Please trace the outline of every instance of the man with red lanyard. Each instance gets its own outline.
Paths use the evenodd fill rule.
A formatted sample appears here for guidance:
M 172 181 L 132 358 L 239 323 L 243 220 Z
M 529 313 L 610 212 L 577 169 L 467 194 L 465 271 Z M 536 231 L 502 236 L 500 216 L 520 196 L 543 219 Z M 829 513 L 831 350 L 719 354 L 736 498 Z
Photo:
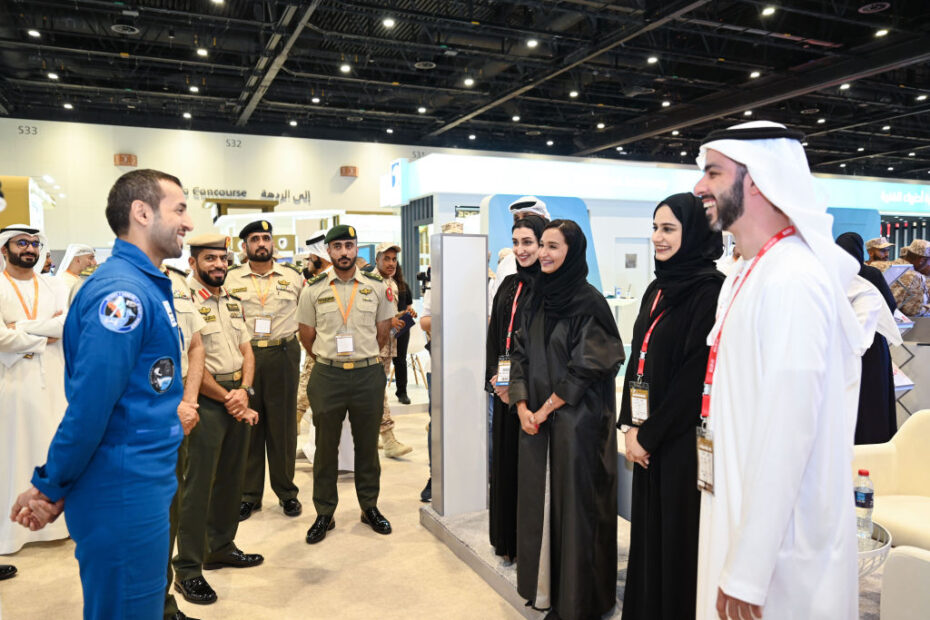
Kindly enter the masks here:
M 855 361 L 868 345 L 844 292 L 859 266 L 832 241 L 832 219 L 816 193 L 799 133 L 775 123 L 758 120 L 711 133 L 701 147 L 698 163 L 705 174 L 693 190 L 702 198 L 712 229 L 731 231 L 742 256 L 723 285 L 718 302 L 717 320 L 708 337 L 709 357 L 702 408 L 703 426 L 697 437 L 698 485 L 702 492 L 699 546 L 697 618 L 793 618 L 843 620 L 858 619 L 857 554 L 851 467 L 859 378 Z
M 69 292 L 57 280 L 40 275 L 47 251 L 46 237 L 36 228 L 25 225 L 12 225 L 0 230 L 0 359 L 0 401 L 3 411 L 0 433 L 0 468 L 4 473 L 0 482 L 0 501 L 7 513 L 24 483 L 30 479 L 35 463 L 43 461 L 55 432 L 67 406 L 64 390 L 64 359 L 61 342 Z M 58 519 L 39 531 L 30 531 L 3 517 L 0 521 L 0 554 L 15 553 L 26 543 L 66 538 L 68 534 L 64 519 Z

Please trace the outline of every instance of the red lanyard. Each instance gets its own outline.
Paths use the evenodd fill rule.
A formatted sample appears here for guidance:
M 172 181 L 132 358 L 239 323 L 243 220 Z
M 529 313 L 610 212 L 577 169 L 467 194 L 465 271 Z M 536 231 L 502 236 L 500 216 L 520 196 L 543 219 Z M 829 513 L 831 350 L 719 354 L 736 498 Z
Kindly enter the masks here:
M 704 384 L 702 398 L 701 417 L 706 420 L 710 414 L 710 402 L 711 388 L 716 367 L 718 351 L 724 324 L 736 297 L 745 283 L 752 271 L 763 255 L 780 241 L 794 234 L 796 230 L 793 226 L 789 226 L 779 232 L 767 241 L 760 251 L 755 257 L 746 272 L 739 276 L 739 281 L 721 321 L 720 327 L 710 350 Z
M 518 286 L 512 306 L 511 316 L 506 338 L 505 351 L 505 355 L 509 355 L 513 325 L 518 301 L 524 283 L 521 281 Z
M 666 310 L 663 311 L 653 322 L 646 333 L 642 345 L 637 368 L 637 381 L 641 381 L 644 374 L 644 368 L 646 356 L 652 333 L 658 322 L 665 314 Z M 654 311 L 662 295 L 662 291 L 659 290 L 651 308 L 650 317 Z

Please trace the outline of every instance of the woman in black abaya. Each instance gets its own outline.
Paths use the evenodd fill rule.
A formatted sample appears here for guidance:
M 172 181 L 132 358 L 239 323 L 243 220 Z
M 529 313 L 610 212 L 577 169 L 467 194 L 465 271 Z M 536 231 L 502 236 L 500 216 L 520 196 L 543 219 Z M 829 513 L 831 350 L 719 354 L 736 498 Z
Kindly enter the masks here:
M 539 273 L 538 252 L 545 221 L 538 216 L 528 215 L 513 224 L 512 238 L 518 273 L 506 277 L 497 289 L 493 302 L 486 343 L 486 389 L 495 394 L 492 421 L 492 442 L 489 503 L 489 537 L 496 554 L 512 561 L 516 555 L 517 459 L 520 429 L 519 418 L 510 403 L 508 385 L 498 385 L 498 368 L 503 357 L 505 366 L 512 348 L 511 325 L 515 328 L 520 325 L 522 316 L 529 303 Z
M 669 196 L 654 211 L 655 280 L 646 289 L 633 330 L 632 357 L 626 371 L 619 423 L 624 438 L 627 460 L 634 463 L 631 517 L 630 548 L 623 602 L 623 620 L 691 620 L 695 615 L 700 495 L 696 485 L 697 478 L 695 433 L 700 421 L 701 397 L 709 350 L 705 340 L 715 321 L 716 302 L 724 277 L 714 265 L 722 253 L 722 235 L 710 230 L 700 198 L 688 193 Z M 648 417 L 641 419 L 642 407 L 634 408 L 630 388 L 642 389 L 647 384 Z M 652 328 L 644 362 L 639 362 L 645 335 Z
M 514 340 L 509 397 L 516 404 L 522 430 L 519 447 L 517 524 L 517 555 L 518 593 L 538 609 L 551 609 L 550 617 L 567 620 L 597 618 L 616 604 L 617 548 L 617 476 L 615 376 L 625 357 L 616 323 L 603 295 L 587 282 L 586 239 L 577 224 L 569 220 L 554 220 L 545 227 L 539 257 L 541 272 L 529 313 Z

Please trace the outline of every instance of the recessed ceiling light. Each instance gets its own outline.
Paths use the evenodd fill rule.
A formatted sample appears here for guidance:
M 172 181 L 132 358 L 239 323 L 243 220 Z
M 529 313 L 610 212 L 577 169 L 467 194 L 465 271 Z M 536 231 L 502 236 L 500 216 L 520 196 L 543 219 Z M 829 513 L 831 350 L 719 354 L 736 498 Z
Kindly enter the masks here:
M 682 157 L 687 156 L 687 151 L 681 151 L 680 154 Z
M 474 134 L 470 134 L 468 137 L 469 140 L 476 140 L 476 135 Z
M 769 6 L 765 8 L 764 8 L 761 13 L 762 16 L 770 16 L 774 14 L 776 10 L 774 6 Z
M 195 85 L 191 85 L 188 90 L 192 93 L 198 93 L 199 91 L 199 87 Z
M 894 167 L 892 166 L 890 166 L 886 169 L 889 171 L 893 171 L 894 169 Z
M 515 122 L 519 122 L 521 117 L 518 115 L 513 115 L 512 117 L 512 121 Z
M 842 90 L 847 90 L 850 88 L 850 84 L 848 83 L 844 83 L 840 85 L 839 89 Z
M 657 63 L 659 59 L 655 56 L 651 56 L 647 58 L 647 63 L 649 64 L 653 64 Z
M 530 48 L 536 48 L 538 45 L 538 41 L 535 39 L 528 39 L 526 42 L 526 46 Z
M 289 124 L 292 127 L 296 127 L 298 124 L 299 123 L 295 120 L 291 120 L 290 119 Z
M 547 140 L 546 145 L 548 146 L 552 146 L 554 145 L 554 141 L 552 140 Z
M 916 98 L 917 101 L 923 101 L 927 99 L 927 95 L 926 94 L 923 94 L 918 96 Z
M 393 132 L 395 131 L 391 128 L 387 128 L 386 131 L 386 133 L 391 134 L 395 133 Z
M 421 106 L 416 110 L 421 114 L 425 114 L 427 110 L 426 107 L 422 106 Z
M 743 112 L 744 116 L 750 116 L 753 114 L 752 110 L 747 110 Z
M 842 163 L 838 166 L 841 168 L 845 168 L 846 167 L 846 163 Z
M 662 107 L 669 107 L 671 104 L 671 102 L 666 100 L 661 103 Z
M 62 106 L 66 109 L 69 110 L 73 109 L 73 105 L 70 103 L 66 103 Z
M 752 71 L 750 74 L 750 78 L 754 79 L 759 77 L 761 76 L 761 72 L 759 71 Z
M 314 104 L 319 104 L 320 102 L 320 98 L 318 97 L 313 97 L 310 101 Z
M 887 29 L 881 29 L 877 31 L 876 30 L 875 36 L 878 37 L 882 37 L 886 36 L 889 32 Z
M 887 131 L 888 131 L 892 128 L 891 127 L 890 125 L 886 125 L 882 127 L 882 130 Z
M 192 116 L 190 112 L 184 112 L 182 115 L 184 119 L 188 119 L 188 120 L 192 118 Z
M 466 77 L 463 82 L 465 86 L 470 87 L 474 85 L 474 79 L 470 77 Z
M 805 141 L 801 143 L 803 145 L 801 146 L 807 147 L 809 142 Z
M 863 152 L 865 150 L 864 147 L 858 147 L 857 150 L 859 152 Z
M 617 149 L 615 150 L 619 151 L 623 151 L 624 149 L 624 147 L 623 146 L 619 146 L 615 148 Z
M 599 122 L 597 125 L 597 129 L 604 129 L 606 125 L 602 122 Z
M 392 18 L 391 17 L 387 17 L 383 19 L 382 24 L 385 28 L 391 29 L 392 28 L 396 25 L 396 21 Z
M 223 4 L 224 2 L 224 0 L 212 0 L 212 3 L 217 4 Z
M 827 121 L 826 120 L 825 118 L 821 118 L 817 120 L 818 125 L 819 124 L 823 124 Z
M 351 71 L 351 67 L 352 66 L 347 63 L 343 63 L 340 67 L 340 71 L 343 73 L 348 73 Z
M 914 157 L 916 154 L 915 152 L 911 152 L 908 154 L 910 157 Z
M 30 37 L 37 38 L 41 37 L 41 33 L 37 30 L 33 29 L 31 29 L 27 31 L 27 33 Z
M 204 57 L 208 56 L 208 50 L 205 48 L 197 48 L 196 52 L 198 56 Z
M 572 98 L 577 98 L 579 95 L 578 91 L 574 90 L 572 90 L 571 92 L 570 90 L 569 97 Z
M 674 130 L 670 133 L 674 136 L 678 136 L 680 132 L 678 130 Z
M 59 75 L 57 73 L 51 72 L 49 73 L 48 74 L 48 78 L 52 80 L 57 80 L 59 79 Z

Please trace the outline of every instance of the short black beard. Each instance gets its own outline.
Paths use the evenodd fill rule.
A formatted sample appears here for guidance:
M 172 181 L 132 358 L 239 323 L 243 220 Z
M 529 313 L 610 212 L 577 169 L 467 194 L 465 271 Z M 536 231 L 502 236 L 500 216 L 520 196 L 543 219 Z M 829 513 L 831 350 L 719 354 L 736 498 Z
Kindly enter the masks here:
M 266 262 L 272 260 L 273 254 L 271 251 L 267 251 L 267 256 L 264 258 L 260 258 L 257 253 L 250 250 L 246 249 L 247 256 L 250 261 L 259 262 Z
M 744 167 L 740 166 L 737 170 L 734 182 L 725 194 L 715 196 L 717 219 L 709 225 L 714 232 L 721 232 L 730 228 L 734 222 L 738 220 L 744 213 L 744 201 L 743 182 L 747 171 Z
M 223 285 L 225 281 L 227 273 L 225 271 L 222 277 L 218 279 L 213 277 L 207 272 L 203 271 L 198 268 L 198 276 L 203 283 L 209 286 L 214 287 L 219 287 Z
M 34 258 L 29 259 L 25 260 L 19 255 L 12 252 L 8 252 L 8 257 L 9 263 L 16 267 L 25 268 L 33 268 L 38 260 L 38 255 Z

